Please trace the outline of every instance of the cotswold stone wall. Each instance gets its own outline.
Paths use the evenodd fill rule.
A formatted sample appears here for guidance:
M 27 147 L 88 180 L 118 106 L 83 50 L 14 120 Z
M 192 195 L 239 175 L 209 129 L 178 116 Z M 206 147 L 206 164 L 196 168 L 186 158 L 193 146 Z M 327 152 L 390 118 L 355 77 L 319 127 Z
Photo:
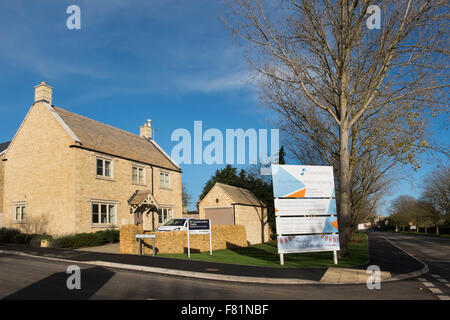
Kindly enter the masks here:
M 141 225 L 137 226 L 136 225 L 128 224 L 129 225 L 125 225 L 120 228 L 120 253 L 133 254 L 138 254 L 138 243 L 136 239 L 136 234 L 141 234 L 143 233 L 143 229 Z
M 212 226 L 212 250 L 218 250 L 235 247 L 247 247 L 247 239 L 245 227 L 240 225 L 227 225 L 225 226 Z M 187 252 L 187 231 L 174 231 L 172 232 L 144 232 L 147 234 L 156 234 L 155 246 L 157 254 L 178 253 L 183 253 Z M 125 254 L 138 254 L 138 242 L 135 236 L 139 233 L 143 233 L 142 226 L 126 225 L 121 227 L 120 232 L 120 253 Z M 209 241 L 209 234 L 191 234 L 190 239 L 190 243 L 191 253 L 198 252 L 206 252 L 210 250 Z M 144 239 L 143 254 L 152 254 L 152 239 Z

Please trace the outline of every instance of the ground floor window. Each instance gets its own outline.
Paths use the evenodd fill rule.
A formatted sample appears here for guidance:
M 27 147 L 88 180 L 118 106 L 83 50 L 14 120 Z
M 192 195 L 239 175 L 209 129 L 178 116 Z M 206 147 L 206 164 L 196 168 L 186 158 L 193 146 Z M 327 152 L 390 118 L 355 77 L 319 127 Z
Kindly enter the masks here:
M 97 202 L 92 202 L 92 223 L 95 224 L 115 224 L 116 222 L 116 218 L 117 206 L 116 204 L 112 204 Z
M 24 204 L 15 204 L 14 207 L 14 217 L 15 221 L 21 222 L 25 221 L 26 215 L 26 205 Z
M 164 224 L 172 218 L 173 209 L 171 208 L 163 208 L 158 211 L 159 220 L 159 225 Z

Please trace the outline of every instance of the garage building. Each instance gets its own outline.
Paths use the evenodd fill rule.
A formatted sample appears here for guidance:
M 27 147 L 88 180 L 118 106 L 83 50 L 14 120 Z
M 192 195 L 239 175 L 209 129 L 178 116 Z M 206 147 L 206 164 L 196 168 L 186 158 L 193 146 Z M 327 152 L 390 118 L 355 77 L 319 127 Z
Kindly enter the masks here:
M 244 225 L 247 235 L 247 241 L 251 244 L 263 243 L 269 240 L 269 228 L 267 216 L 267 208 L 265 204 L 258 199 L 253 193 L 246 189 L 236 187 L 220 183 L 216 183 L 204 198 L 198 204 L 200 219 L 211 219 L 212 225 Z

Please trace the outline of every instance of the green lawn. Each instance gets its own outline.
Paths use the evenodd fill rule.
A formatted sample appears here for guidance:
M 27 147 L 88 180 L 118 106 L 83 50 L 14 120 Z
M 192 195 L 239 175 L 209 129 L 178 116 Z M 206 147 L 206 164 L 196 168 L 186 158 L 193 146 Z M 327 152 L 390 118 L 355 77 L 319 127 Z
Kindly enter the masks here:
M 247 265 L 277 267 L 326 267 L 335 266 L 333 262 L 333 252 L 327 252 L 300 253 L 290 254 L 285 254 L 284 257 L 285 262 L 284 266 L 280 266 L 279 261 L 279 256 L 277 252 L 277 242 L 269 242 L 269 243 L 254 245 L 247 247 L 213 251 L 212 257 L 209 252 L 197 253 L 191 253 L 191 260 L 196 260 Z M 368 239 L 366 234 L 362 233 L 355 236 L 356 241 L 349 244 L 350 256 L 339 261 L 338 267 L 346 267 L 364 264 L 368 262 Z M 183 259 L 188 259 L 186 254 L 159 254 L 158 257 L 163 257 Z

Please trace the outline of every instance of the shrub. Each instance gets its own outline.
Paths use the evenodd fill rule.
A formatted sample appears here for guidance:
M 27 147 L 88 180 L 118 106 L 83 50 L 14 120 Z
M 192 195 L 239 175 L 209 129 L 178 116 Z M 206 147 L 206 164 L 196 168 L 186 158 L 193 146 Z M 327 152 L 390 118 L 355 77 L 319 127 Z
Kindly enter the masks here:
M 20 230 L 9 228 L 1 228 L 0 231 L 0 243 L 15 243 L 16 236 L 20 234 Z
M 93 233 L 83 233 L 72 235 L 64 236 L 56 239 L 52 241 L 51 246 L 58 248 L 70 248 L 74 249 L 84 247 L 89 247 L 100 246 L 107 243 L 113 243 L 119 241 L 119 230 L 106 230 L 104 231 L 100 231 Z

